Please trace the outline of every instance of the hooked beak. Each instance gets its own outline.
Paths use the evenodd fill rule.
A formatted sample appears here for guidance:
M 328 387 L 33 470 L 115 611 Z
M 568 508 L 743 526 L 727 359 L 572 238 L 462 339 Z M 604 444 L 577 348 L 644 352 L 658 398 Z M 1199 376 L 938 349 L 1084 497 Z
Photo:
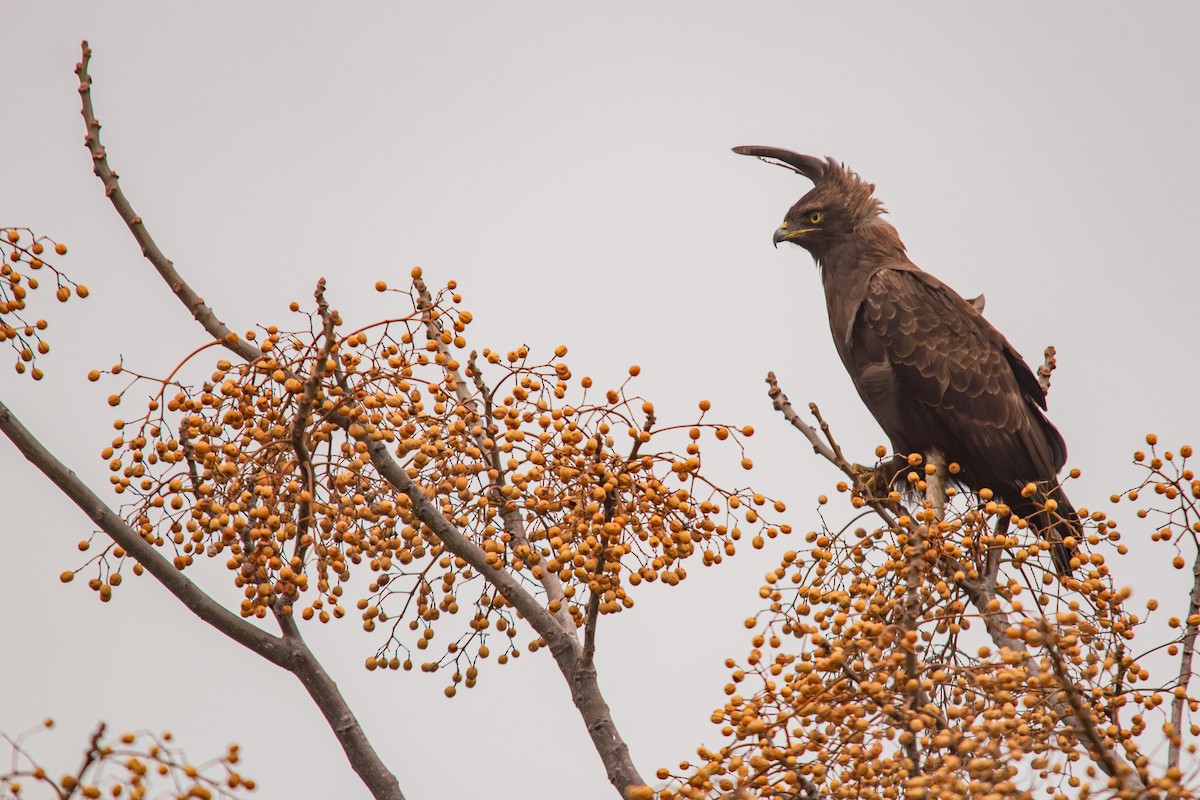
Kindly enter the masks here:
M 797 230 L 790 230 L 786 222 L 776 229 L 773 235 L 773 244 L 777 249 L 779 242 L 793 241 L 813 228 L 804 228 Z

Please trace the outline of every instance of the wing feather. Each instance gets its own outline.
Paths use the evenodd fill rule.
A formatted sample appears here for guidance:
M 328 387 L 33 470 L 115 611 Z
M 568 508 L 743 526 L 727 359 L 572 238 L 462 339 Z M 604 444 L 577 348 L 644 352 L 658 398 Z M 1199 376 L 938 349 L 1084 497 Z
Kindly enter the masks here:
M 1005 480 L 1048 480 L 1056 475 L 1066 454 L 1061 438 L 1037 408 L 1044 405 L 1044 395 L 1028 367 L 1003 336 L 961 297 L 936 279 L 916 269 L 883 269 L 871 276 L 853 329 L 850 353 L 859 390 L 894 444 L 916 448 L 935 447 L 964 465 L 973 464 L 982 478 Z M 883 377 L 891 377 L 891 386 L 884 386 Z

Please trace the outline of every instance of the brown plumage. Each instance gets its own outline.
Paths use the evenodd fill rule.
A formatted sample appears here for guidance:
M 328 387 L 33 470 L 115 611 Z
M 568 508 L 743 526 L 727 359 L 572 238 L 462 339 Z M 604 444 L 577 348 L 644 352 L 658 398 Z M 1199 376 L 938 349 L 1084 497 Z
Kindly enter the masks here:
M 791 242 L 809 250 L 820 269 L 834 344 L 861 397 L 900 454 L 936 452 L 961 466 L 960 482 L 973 491 L 988 487 L 1043 538 L 1054 543 L 1051 553 L 1057 572 L 1069 575 L 1079 550 L 1061 544 L 1065 537 L 1081 538 L 1078 516 L 1058 484 L 1057 475 L 1067 456 L 1062 434 L 1045 418 L 1046 394 L 1018 352 L 965 298 L 911 262 L 895 228 L 881 218 L 885 208 L 874 196 L 874 187 L 837 162 L 770 147 L 734 147 L 736 153 L 778 161 L 811 180 L 815 186 L 792 207 L 774 235 L 774 243 Z M 1056 512 L 1044 509 L 1050 497 L 1058 504 Z M 1038 489 L 1027 497 L 1022 492 L 1029 483 Z

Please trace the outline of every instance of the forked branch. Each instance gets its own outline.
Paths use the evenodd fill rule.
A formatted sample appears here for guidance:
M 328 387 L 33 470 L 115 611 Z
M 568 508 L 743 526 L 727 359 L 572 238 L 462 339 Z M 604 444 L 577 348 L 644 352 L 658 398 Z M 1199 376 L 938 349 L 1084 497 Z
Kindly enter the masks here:
M 616 728 L 597 681 L 594 665 L 581 660 L 582 648 L 571 625 L 570 633 L 511 573 L 486 564 L 486 554 L 445 518 L 382 442 L 364 435 L 355 438 L 367 446 L 372 464 L 384 480 L 409 498 L 419 519 L 437 535 L 448 551 L 467 562 L 513 605 L 546 642 L 570 688 L 572 696 L 607 771 L 609 779 L 623 796 L 629 788 L 645 785 L 629 758 L 628 749 Z M 76 69 L 87 132 L 87 143 L 96 173 L 105 185 L 105 193 L 143 250 L 143 254 L 205 331 L 242 359 L 252 363 L 261 357 L 260 350 L 227 327 L 182 277 L 154 241 L 146 227 L 123 194 L 99 137 L 100 126 L 93 111 L 88 70 L 91 49 L 83 42 L 83 57 Z M 402 798 L 393 777 L 379 760 L 347 708 L 337 719 L 326 709 L 336 688 L 303 643 L 291 617 L 279 615 L 286 642 L 296 645 L 297 674 L 329 721 L 357 772 L 377 798 Z M 326 418 L 352 436 L 352 416 L 335 409 Z M 554 580 L 543 586 L 552 593 Z M 461 376 L 454 376 L 461 387 Z
M 64 492 L 197 616 L 251 650 L 296 675 L 327 720 L 357 774 L 377 799 L 404 800 L 399 784 L 374 751 L 338 688 L 299 636 L 272 637 L 211 600 L 160 555 L 153 546 L 144 541 L 33 438 L 7 410 L 0 405 L 0 425 L 22 452 Z M 88 68 L 92 51 L 84 40 L 81 60 L 76 67 L 84 121 L 87 129 L 86 144 L 93 160 L 94 171 L 104 185 L 105 193 L 150 262 L 178 298 L 209 335 L 249 363 L 260 357 L 260 350 L 226 327 L 167 259 L 123 193 L 100 140 L 100 125 L 94 112 Z M 288 633 L 290 620 L 281 618 L 283 630 Z

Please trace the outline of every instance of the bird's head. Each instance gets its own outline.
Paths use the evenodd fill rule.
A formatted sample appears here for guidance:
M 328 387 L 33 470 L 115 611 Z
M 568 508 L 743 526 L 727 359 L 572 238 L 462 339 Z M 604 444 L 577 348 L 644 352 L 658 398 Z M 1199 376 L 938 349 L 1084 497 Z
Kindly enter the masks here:
M 733 147 L 733 152 L 757 157 L 790 169 L 810 179 L 815 187 L 793 205 L 773 235 L 773 243 L 789 242 L 802 246 L 818 259 L 864 224 L 885 213 L 881 202 L 873 196 L 874 185 L 864 181 L 842 164 L 831 158 L 822 159 L 778 148 L 758 146 Z

